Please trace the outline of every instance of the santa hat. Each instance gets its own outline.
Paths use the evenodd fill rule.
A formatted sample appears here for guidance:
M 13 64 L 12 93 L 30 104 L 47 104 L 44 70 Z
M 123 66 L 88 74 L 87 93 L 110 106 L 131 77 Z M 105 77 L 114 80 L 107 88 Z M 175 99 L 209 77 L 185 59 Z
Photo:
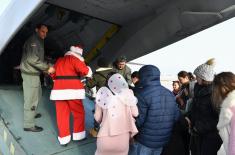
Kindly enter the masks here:
M 83 54 L 83 49 L 81 45 L 74 45 L 76 46 L 71 46 L 70 49 L 70 51 L 81 55 Z
M 194 74 L 200 78 L 206 81 L 213 81 L 215 73 L 214 71 L 214 67 L 215 61 L 214 63 L 214 58 L 213 58 L 211 59 L 210 59 L 205 63 L 199 66 L 194 70 Z

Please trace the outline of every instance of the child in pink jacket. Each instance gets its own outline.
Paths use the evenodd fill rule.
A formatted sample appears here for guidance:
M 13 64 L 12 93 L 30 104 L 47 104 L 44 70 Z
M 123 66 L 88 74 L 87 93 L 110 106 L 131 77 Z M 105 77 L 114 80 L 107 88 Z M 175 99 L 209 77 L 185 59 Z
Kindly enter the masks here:
M 108 83 L 109 88 L 105 87 L 102 87 L 98 90 L 96 98 L 96 107 L 94 116 L 97 122 L 100 122 L 100 129 L 97 138 L 97 149 L 95 155 L 127 155 L 129 148 L 129 142 L 131 137 L 138 133 L 138 131 L 135 125 L 135 121 L 134 117 L 138 117 L 137 100 L 132 91 L 128 87 L 128 85 L 124 78 L 118 73 L 113 75 L 109 78 Z
M 220 149 L 217 154 L 218 155 L 235 155 L 235 75 L 231 72 L 223 72 L 215 76 L 213 83 L 213 100 L 215 104 L 220 110 L 219 121 L 217 125 L 221 139 L 222 139 L 223 143 L 220 148 Z

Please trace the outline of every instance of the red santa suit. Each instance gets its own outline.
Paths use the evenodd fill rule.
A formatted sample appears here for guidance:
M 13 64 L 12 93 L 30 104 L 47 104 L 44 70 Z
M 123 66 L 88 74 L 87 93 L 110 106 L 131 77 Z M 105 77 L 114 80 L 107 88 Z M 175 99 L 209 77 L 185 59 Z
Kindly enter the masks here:
M 92 73 L 91 69 L 86 65 L 82 56 L 83 49 L 79 46 L 72 46 L 68 52 L 66 53 L 64 57 L 58 59 L 54 66 L 56 71 L 52 76 L 54 83 L 53 89 L 52 89 L 50 97 L 51 100 L 55 100 L 58 131 L 58 139 L 61 145 L 67 144 L 71 140 L 70 127 L 69 122 L 70 124 L 70 112 L 73 116 L 73 140 L 80 140 L 86 138 L 85 127 L 85 113 L 82 101 L 85 97 L 85 93 L 84 86 L 80 79 L 82 77 L 86 76 L 91 78 Z

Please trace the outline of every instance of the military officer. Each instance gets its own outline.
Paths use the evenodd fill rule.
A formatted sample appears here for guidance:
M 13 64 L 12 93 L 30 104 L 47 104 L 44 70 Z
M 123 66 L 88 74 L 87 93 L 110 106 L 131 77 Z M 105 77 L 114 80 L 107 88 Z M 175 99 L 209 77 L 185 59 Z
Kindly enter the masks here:
M 24 122 L 23 126 L 25 131 L 39 132 L 43 130 L 43 128 L 35 125 L 35 117 L 39 117 L 42 115 L 38 114 L 36 116 L 36 111 L 42 92 L 41 87 L 40 76 L 41 72 L 53 73 L 54 72 L 54 68 L 49 66 L 44 59 L 44 39 L 45 39 L 48 32 L 48 28 L 47 26 L 43 24 L 39 24 L 35 29 L 36 33 L 29 37 L 25 43 L 23 47 L 23 52 L 20 66 L 21 74 L 23 81 L 24 103 Z

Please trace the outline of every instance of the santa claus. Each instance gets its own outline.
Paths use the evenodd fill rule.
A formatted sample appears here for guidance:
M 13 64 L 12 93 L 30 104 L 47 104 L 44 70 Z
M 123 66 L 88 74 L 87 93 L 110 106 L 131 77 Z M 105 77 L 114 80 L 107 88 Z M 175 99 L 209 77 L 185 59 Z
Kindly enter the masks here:
M 81 77 L 91 77 L 92 73 L 91 69 L 86 65 L 82 56 L 83 48 L 79 45 L 76 46 L 71 46 L 70 51 L 65 53 L 64 57 L 58 59 L 55 64 L 54 67 L 56 71 L 52 76 L 54 83 L 53 89 L 52 89 L 50 97 L 51 100 L 55 100 L 58 131 L 58 139 L 61 145 L 64 145 L 70 142 L 71 138 L 70 127 L 70 112 L 73 116 L 73 129 L 72 140 L 81 140 L 86 137 L 85 128 L 85 113 L 82 101 L 85 97 L 84 85 L 81 81 Z

